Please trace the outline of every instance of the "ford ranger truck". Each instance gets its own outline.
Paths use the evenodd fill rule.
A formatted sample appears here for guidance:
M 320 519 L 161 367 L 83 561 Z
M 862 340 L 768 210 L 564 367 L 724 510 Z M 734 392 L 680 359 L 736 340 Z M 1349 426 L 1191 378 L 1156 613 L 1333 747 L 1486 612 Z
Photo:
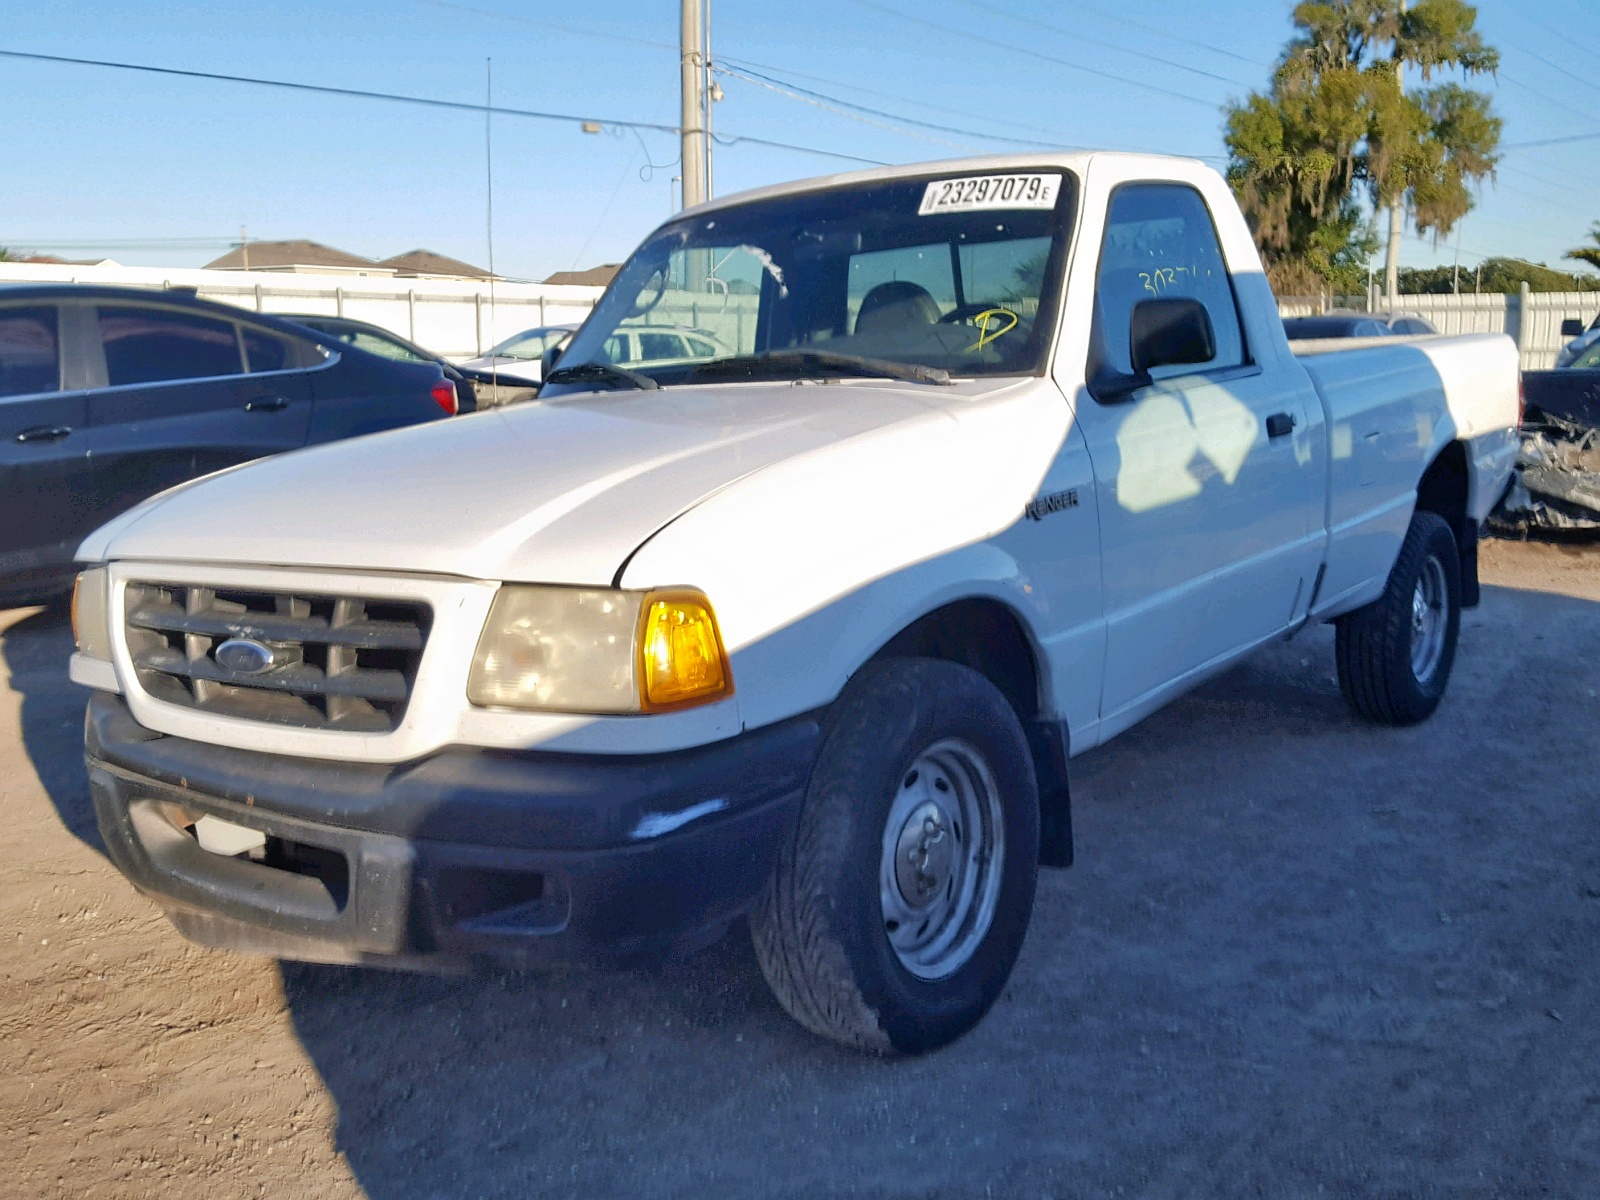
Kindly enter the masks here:
M 173 489 L 97 531 L 82 547 L 72 678 L 90 687 L 85 751 L 98 820 L 113 862 L 195 941 L 295 959 L 430 967 L 630 958 L 701 945 L 746 920 L 763 972 L 786 1011 L 821 1036 L 882 1054 L 927 1052 L 971 1029 L 1001 993 L 1028 929 L 1038 868 L 1072 858 L 1068 764 L 1263 644 L 1335 621 L 1338 678 L 1357 714 L 1396 726 L 1425 720 L 1446 692 L 1463 607 L 1477 603 L 1477 530 L 1506 485 L 1516 449 L 1517 351 L 1504 336 L 1432 337 L 1295 358 L 1247 228 L 1222 178 L 1192 160 L 1099 153 L 989 157 L 839 175 L 748 192 L 687 209 L 648 237 L 547 372 L 539 402 L 286 455 Z

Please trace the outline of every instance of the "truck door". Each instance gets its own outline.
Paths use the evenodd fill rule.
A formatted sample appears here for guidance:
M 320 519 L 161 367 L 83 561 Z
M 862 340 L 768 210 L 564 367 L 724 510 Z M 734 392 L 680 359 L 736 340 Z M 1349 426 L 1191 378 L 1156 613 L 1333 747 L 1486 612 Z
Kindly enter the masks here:
M 1078 417 L 1095 471 L 1101 538 L 1108 648 L 1100 716 L 1113 728 L 1133 721 L 1202 671 L 1289 626 L 1312 583 L 1319 555 L 1320 493 L 1307 445 L 1293 431 L 1306 428 L 1309 383 L 1255 365 L 1246 346 L 1238 306 L 1212 218 L 1200 193 L 1185 184 L 1132 182 L 1113 191 L 1097 275 L 1095 327 L 1087 392 L 1079 396 Z M 1151 385 L 1105 400 L 1094 397 L 1096 373 L 1131 375 L 1130 321 L 1137 302 L 1164 297 L 1187 297 L 1203 303 L 1213 329 L 1215 354 L 1208 363 L 1154 369 Z

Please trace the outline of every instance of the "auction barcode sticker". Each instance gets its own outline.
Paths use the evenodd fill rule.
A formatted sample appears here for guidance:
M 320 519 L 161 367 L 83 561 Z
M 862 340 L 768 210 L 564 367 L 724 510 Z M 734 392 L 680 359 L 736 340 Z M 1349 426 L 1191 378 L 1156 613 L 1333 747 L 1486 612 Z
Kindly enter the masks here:
M 934 181 L 927 185 L 918 211 L 920 215 L 1010 209 L 1051 209 L 1055 205 L 1062 177 L 1058 174 L 1017 174 L 976 176 Z

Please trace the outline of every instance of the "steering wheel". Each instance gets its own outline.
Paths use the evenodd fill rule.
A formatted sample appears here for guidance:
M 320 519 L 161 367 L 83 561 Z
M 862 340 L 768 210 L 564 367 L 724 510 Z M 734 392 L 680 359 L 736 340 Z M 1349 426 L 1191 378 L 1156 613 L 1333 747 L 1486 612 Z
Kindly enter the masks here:
M 1004 313 L 1013 316 L 1018 315 L 998 304 L 983 302 L 968 302 L 939 317 L 938 324 L 952 324 L 971 321 L 986 312 Z
M 978 341 L 969 349 L 974 351 L 985 347 L 1014 332 L 1022 329 L 1022 318 L 1018 313 L 1001 305 L 984 302 L 968 302 L 939 317 L 938 324 L 972 324 L 978 331 Z

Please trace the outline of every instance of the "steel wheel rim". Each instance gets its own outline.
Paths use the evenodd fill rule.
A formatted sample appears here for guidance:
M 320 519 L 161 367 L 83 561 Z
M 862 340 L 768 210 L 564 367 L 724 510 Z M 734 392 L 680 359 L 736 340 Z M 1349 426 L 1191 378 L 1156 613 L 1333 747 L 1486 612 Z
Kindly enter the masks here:
M 1436 557 L 1430 555 L 1425 560 L 1413 594 L 1411 634 L 1411 663 L 1413 674 L 1419 684 L 1428 684 L 1436 672 L 1443 656 L 1447 623 L 1447 586 L 1443 566 Z
M 903 771 L 884 827 L 880 863 L 880 900 L 886 938 L 902 966 L 919 979 L 936 980 L 956 972 L 972 957 L 993 923 L 1004 864 L 1004 828 L 999 792 L 986 760 L 971 744 L 958 739 L 944 739 L 928 747 Z

